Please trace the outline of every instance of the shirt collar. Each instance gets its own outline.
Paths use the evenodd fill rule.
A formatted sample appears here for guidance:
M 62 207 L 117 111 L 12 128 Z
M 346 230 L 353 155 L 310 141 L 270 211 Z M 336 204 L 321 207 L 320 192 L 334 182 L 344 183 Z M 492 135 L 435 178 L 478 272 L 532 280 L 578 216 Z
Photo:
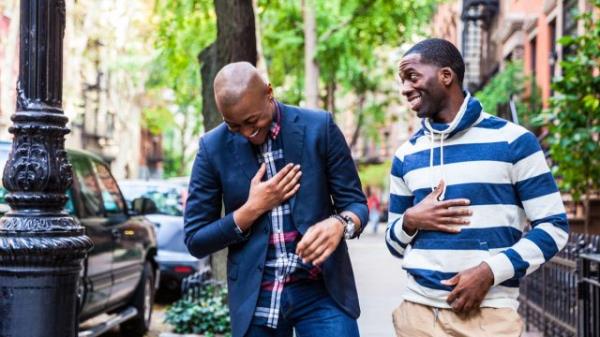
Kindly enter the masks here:
M 278 101 L 274 101 L 275 107 L 274 115 L 273 117 L 273 121 L 270 128 L 270 135 L 273 140 L 277 138 L 280 133 L 281 129 L 281 111 L 279 107 Z

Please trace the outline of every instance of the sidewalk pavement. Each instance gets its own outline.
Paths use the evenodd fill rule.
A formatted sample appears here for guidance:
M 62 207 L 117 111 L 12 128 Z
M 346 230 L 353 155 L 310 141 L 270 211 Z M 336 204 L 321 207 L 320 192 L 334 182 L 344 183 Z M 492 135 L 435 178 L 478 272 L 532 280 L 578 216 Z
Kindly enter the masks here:
M 371 234 L 371 228 L 367 228 L 358 240 L 352 240 L 348 242 L 350 254 L 354 270 L 362 312 L 358 322 L 361 336 L 368 337 L 387 337 L 394 336 L 394 330 L 392 322 L 392 312 L 401 303 L 401 295 L 406 283 L 406 272 L 402 269 L 400 260 L 392 256 L 386 248 L 384 236 L 385 226 L 380 224 L 378 234 Z

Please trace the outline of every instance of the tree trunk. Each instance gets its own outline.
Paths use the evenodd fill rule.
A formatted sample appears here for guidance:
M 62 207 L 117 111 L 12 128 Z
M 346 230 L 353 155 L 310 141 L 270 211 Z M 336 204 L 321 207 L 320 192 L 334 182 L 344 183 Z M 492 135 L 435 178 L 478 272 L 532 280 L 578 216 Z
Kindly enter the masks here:
M 222 118 L 216 107 L 213 90 L 213 82 L 217 72 L 225 65 L 233 62 L 246 61 L 254 65 L 257 61 L 257 51 L 255 29 L 255 21 L 252 0 L 215 0 L 214 5 L 217 18 L 217 38 L 215 42 L 201 52 L 198 57 L 201 66 L 203 109 L 203 123 L 205 131 L 212 129 L 222 122 Z
M 188 117 L 188 112 L 184 112 L 183 125 L 176 126 L 180 135 L 179 143 L 180 141 L 179 149 L 181 152 L 181 156 L 179 159 L 180 162 L 178 170 L 178 175 L 183 177 L 186 173 L 186 166 L 187 168 L 186 155 L 185 150 L 187 146 L 186 137 L 186 130 L 189 126 Z
M 255 20 L 252 0 L 214 0 L 215 11 L 217 18 L 217 40 L 198 55 L 198 61 L 202 64 L 201 69 L 203 105 L 202 110 L 204 131 L 211 130 L 222 122 L 222 118 L 216 107 L 213 89 L 213 81 L 218 71 L 224 66 L 233 62 L 246 61 L 256 66 L 257 61 L 257 48 L 255 28 Z M 226 249 L 212 254 L 211 261 L 212 271 L 215 278 L 219 280 L 226 280 Z
M 335 101 L 336 85 L 335 81 L 331 81 L 327 84 L 326 91 L 327 91 L 326 98 L 326 110 L 330 112 L 335 116 Z
M 315 58 L 316 54 L 317 40 L 315 10 L 314 0 L 303 0 L 302 3 L 304 23 L 305 61 L 305 84 L 306 106 L 309 108 L 318 108 L 319 95 L 319 91 L 318 87 L 319 83 L 319 68 Z
M 350 148 L 354 150 L 355 147 L 358 141 L 360 135 L 360 131 L 364 123 L 364 104 L 366 100 L 366 96 L 364 93 L 359 95 L 358 102 L 358 110 L 357 119 L 354 131 L 352 135 L 350 146 Z
M 262 37 L 259 16 L 255 14 L 255 28 L 256 34 L 257 56 L 257 62 L 256 67 L 259 71 L 262 76 L 268 81 L 268 71 L 266 62 L 262 46 Z M 257 0 L 253 0 L 253 9 L 255 13 L 259 11 L 257 9 L 258 7 Z

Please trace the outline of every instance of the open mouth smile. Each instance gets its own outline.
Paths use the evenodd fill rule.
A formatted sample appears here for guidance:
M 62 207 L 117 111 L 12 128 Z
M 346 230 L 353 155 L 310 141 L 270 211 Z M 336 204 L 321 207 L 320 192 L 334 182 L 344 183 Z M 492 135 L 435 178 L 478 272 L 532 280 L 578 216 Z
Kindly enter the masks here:
M 253 138 L 257 136 L 260 133 L 261 129 L 259 128 L 255 130 L 249 137 L 249 138 Z
M 421 95 L 419 94 L 417 95 L 415 95 L 409 98 L 408 97 L 408 102 L 412 110 L 416 110 L 420 107 L 422 99 Z

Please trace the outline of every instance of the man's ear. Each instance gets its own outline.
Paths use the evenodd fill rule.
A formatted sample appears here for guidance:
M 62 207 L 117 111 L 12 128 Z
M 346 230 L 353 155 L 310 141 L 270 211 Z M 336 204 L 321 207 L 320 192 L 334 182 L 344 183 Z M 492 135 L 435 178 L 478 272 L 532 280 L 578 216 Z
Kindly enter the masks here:
M 274 96 L 273 98 L 273 89 L 271 83 L 268 83 L 267 88 L 267 95 L 269 98 L 269 100 L 273 100 Z
M 447 67 L 444 67 L 439 70 L 438 74 L 440 83 L 447 87 L 451 86 L 451 85 L 455 80 L 454 72 L 453 72 L 451 68 Z

